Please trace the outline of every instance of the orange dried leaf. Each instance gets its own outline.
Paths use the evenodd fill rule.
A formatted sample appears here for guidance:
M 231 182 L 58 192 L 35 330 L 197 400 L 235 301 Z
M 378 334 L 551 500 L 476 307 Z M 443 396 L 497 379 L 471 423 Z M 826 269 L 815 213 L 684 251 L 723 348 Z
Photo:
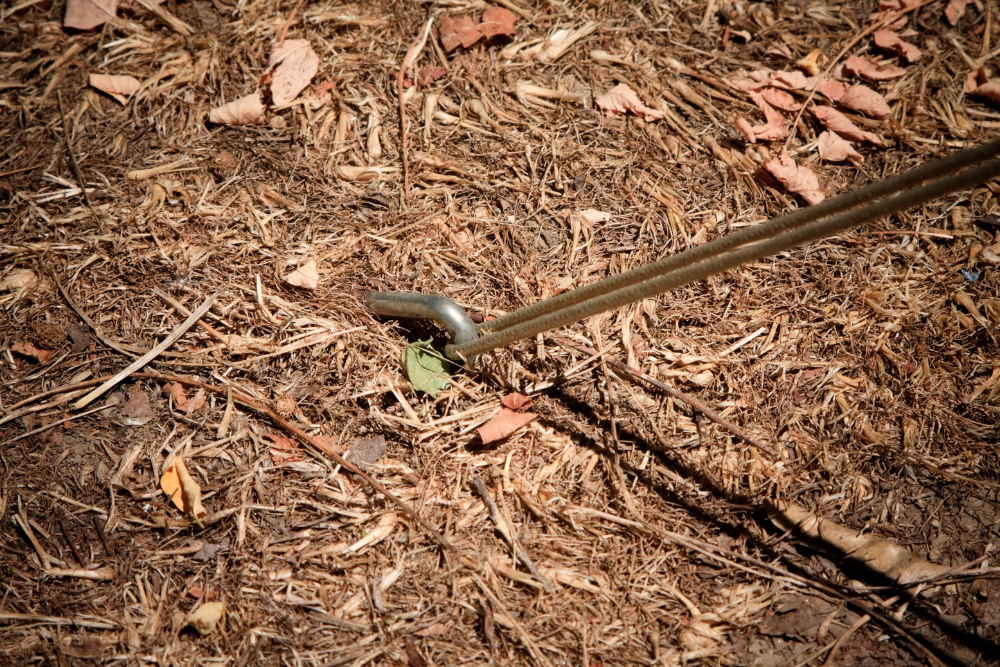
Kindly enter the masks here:
M 319 276 L 316 264 L 314 260 L 310 260 L 285 277 L 285 281 L 291 285 L 312 290 L 317 288 L 319 283 Z
M 753 126 L 748 121 L 738 114 L 737 114 L 734 120 L 735 128 L 751 143 L 756 143 L 756 136 L 753 130 Z
M 273 46 L 265 76 L 271 73 L 270 89 L 274 105 L 281 106 L 293 101 L 309 84 L 318 71 L 319 65 L 319 58 L 307 40 L 286 40 L 277 43 Z
M 849 56 L 844 65 L 843 71 L 846 76 L 861 76 L 874 81 L 884 80 L 894 78 L 901 76 L 905 73 L 905 69 L 889 64 L 880 64 L 874 58 L 867 56 Z
M 779 58 L 790 59 L 792 58 L 792 52 L 786 44 L 778 42 L 774 42 L 769 45 L 764 54 L 767 55 Z
M 775 177 L 788 191 L 800 195 L 807 204 L 814 205 L 819 203 L 825 199 L 826 194 L 821 186 L 816 174 L 807 167 L 799 165 L 788 155 L 787 151 L 783 150 L 780 158 L 775 158 L 764 164 L 765 169 Z
M 859 165 L 863 162 L 863 158 L 854 148 L 851 143 L 845 140 L 832 131 L 825 131 L 818 137 L 818 151 L 821 158 L 827 161 L 838 162 L 846 160 L 850 160 L 854 164 Z
M 417 80 L 420 86 L 426 86 L 439 79 L 447 73 L 443 67 L 437 67 L 425 66 L 418 71 Z
M 183 410 L 189 405 L 189 399 L 186 397 L 183 386 L 179 383 L 173 383 L 169 389 L 169 395 L 172 399 L 173 404 L 179 409 Z
M 483 443 L 487 444 L 507 437 L 536 418 L 536 415 L 530 412 L 515 412 L 503 406 L 500 412 L 477 429 Z
M 255 125 L 264 123 L 264 107 L 259 94 L 256 92 L 211 110 L 209 119 L 211 123 L 227 125 Z
M 595 99 L 595 103 L 604 111 L 610 115 L 625 114 L 629 112 L 642 117 L 645 121 L 654 121 L 664 118 L 664 113 L 647 107 L 643 104 L 636 93 L 626 84 L 622 83 Z
M 764 98 L 761 93 L 754 91 L 748 91 L 748 94 L 763 112 L 766 120 L 766 124 L 752 127 L 750 130 L 753 136 L 752 143 L 757 140 L 768 141 L 773 141 L 781 139 L 788 135 L 788 124 L 785 118 L 772 107 Z
M 791 94 L 783 90 L 772 88 L 764 88 L 759 94 L 767 103 L 776 108 L 781 110 L 793 112 L 797 111 L 802 107 L 795 100 Z
M 498 35 L 505 36 L 509 36 L 515 33 L 514 24 L 518 17 L 508 9 L 496 7 L 491 7 L 483 13 L 478 29 L 481 34 L 487 38 L 493 37 Z
M 835 102 L 840 100 L 849 88 L 848 84 L 838 81 L 823 80 L 816 87 L 816 91 Z
M 837 100 L 839 104 L 873 118 L 883 120 L 891 116 L 891 110 L 884 98 L 881 94 L 861 84 L 852 86 Z
M 127 98 L 139 90 L 141 84 L 138 80 L 131 76 L 123 75 L 109 75 L 92 73 L 89 77 L 89 85 L 109 95 L 124 106 L 127 102 Z
M 450 53 L 460 46 L 467 48 L 473 45 L 483 36 L 474 20 L 470 16 L 461 15 L 453 17 L 446 17 L 440 21 L 439 35 L 442 46 L 446 53 Z
M 873 32 L 873 41 L 879 48 L 893 52 L 903 58 L 909 63 L 915 62 L 922 56 L 922 52 L 915 46 L 903 40 L 899 34 L 890 30 L 883 29 Z
M 516 392 L 506 395 L 501 399 L 501 403 L 508 408 L 515 411 L 529 408 L 532 404 L 532 399 Z
M 64 18 L 64 27 L 82 30 L 90 30 L 111 20 L 115 17 L 117 6 L 116 0 L 67 0 Z
M 949 0 L 948 4 L 945 9 L 945 15 L 950 25 L 955 26 L 965 13 L 969 0 Z
M 866 141 L 878 147 L 886 146 L 877 135 L 860 129 L 843 114 L 832 107 L 824 106 L 817 106 L 812 110 L 818 120 L 828 129 L 849 140 L 858 142 Z
M 55 351 L 39 349 L 29 342 L 17 342 L 10 347 L 11 351 L 32 359 L 41 364 L 47 363 L 55 356 Z
M 189 415 L 198 411 L 204 407 L 207 401 L 207 397 L 203 389 L 199 389 L 194 398 L 190 400 L 184 411 Z
M 161 490 L 170 498 L 174 505 L 192 519 L 199 519 L 205 516 L 206 512 L 201 502 L 201 488 L 190 475 L 183 460 L 179 457 L 175 457 L 162 475 L 160 482 Z

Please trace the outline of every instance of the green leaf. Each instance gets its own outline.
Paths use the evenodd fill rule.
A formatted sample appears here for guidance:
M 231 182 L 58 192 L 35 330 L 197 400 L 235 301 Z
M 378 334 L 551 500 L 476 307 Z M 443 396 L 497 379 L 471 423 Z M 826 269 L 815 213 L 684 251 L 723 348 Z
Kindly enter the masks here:
M 440 391 L 450 386 L 450 379 L 446 365 L 450 366 L 431 346 L 432 338 L 425 341 L 413 342 L 404 349 L 402 362 L 409 380 L 414 389 L 426 393 L 435 399 Z

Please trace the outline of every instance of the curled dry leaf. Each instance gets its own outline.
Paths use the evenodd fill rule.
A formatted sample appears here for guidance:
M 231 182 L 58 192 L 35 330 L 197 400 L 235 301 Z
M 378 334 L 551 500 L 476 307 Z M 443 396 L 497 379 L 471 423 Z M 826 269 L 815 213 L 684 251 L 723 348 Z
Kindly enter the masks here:
M 638 96 L 627 84 L 621 83 L 594 100 L 597 106 L 610 115 L 625 114 L 629 112 L 642 117 L 645 121 L 654 121 L 664 118 L 664 113 L 647 107 L 639 100 Z
M 981 68 L 976 71 L 969 74 L 965 86 L 965 93 L 971 95 L 985 97 L 995 102 L 1000 102 L 1000 80 L 990 80 L 984 68 Z
M 873 41 L 879 48 L 893 52 L 903 58 L 909 63 L 916 62 L 923 54 L 917 47 L 902 39 L 900 35 L 890 30 L 878 30 L 873 33 Z
M 502 397 L 501 401 L 502 405 L 512 410 L 516 411 L 529 408 L 533 402 L 531 398 L 515 392 Z
M 810 75 L 815 77 L 821 73 L 820 59 L 826 60 L 820 49 L 816 49 L 807 56 L 796 62 L 796 64 Z
M 25 269 L 20 269 L 9 272 L 0 282 L 0 291 L 6 290 L 13 291 L 29 286 L 37 281 L 37 276 L 33 271 Z
M 891 110 L 884 98 L 881 94 L 861 84 L 857 84 L 849 88 L 836 102 L 848 108 L 859 112 L 867 116 L 881 120 L 891 117 Z
M 174 505 L 190 518 L 196 520 L 203 518 L 207 514 L 201 502 L 201 491 L 200 487 L 191 476 L 182 458 L 175 456 L 161 477 L 160 483 L 161 489 Z
M 816 106 L 813 110 L 814 114 L 826 128 L 849 140 L 858 142 L 866 141 L 878 147 L 886 146 L 877 135 L 860 129 L 843 114 L 832 107 L 826 106 Z
M 295 99 L 309 84 L 318 71 L 319 59 L 308 40 L 285 40 L 274 44 L 269 61 L 268 68 L 262 77 L 267 77 L 270 73 L 270 87 L 273 104 L 279 106 L 287 104 Z
M 82 30 L 90 30 L 111 20 L 115 17 L 117 6 L 116 0 L 67 0 L 64 18 L 64 27 Z
M 796 103 L 791 94 L 783 90 L 772 88 L 764 88 L 759 94 L 761 98 L 773 107 L 786 111 L 793 112 L 797 111 L 801 108 L 800 104 Z
M 197 632 L 203 636 L 207 635 L 213 632 L 219 623 L 224 619 L 226 610 L 224 602 L 218 601 L 204 603 L 188 617 L 186 625 L 194 628 Z
M 138 80 L 131 76 L 123 75 L 109 75 L 92 73 L 89 77 L 89 85 L 109 95 L 124 106 L 127 102 L 127 98 L 139 90 L 141 84 Z
M 875 81 L 885 80 L 901 76 L 905 73 L 904 69 L 894 65 L 888 64 L 881 64 L 873 58 L 869 56 L 852 56 L 848 57 L 843 67 L 843 71 L 846 76 L 860 76 Z
M 774 42 L 769 45 L 765 52 L 765 54 L 773 57 L 787 59 L 791 59 L 793 56 L 792 52 L 786 44 L 778 42 Z
M 780 158 L 775 158 L 765 163 L 764 168 L 776 178 L 788 191 L 799 195 L 808 205 L 816 205 L 825 199 L 826 194 L 820 183 L 816 174 L 807 167 L 798 165 L 788 154 L 786 150 L 783 150 Z
M 507 437 L 536 418 L 536 414 L 529 412 L 516 412 L 506 407 L 502 407 L 501 411 L 477 429 L 483 443 L 487 444 Z
M 969 0 L 949 0 L 948 4 L 945 9 L 945 15 L 950 25 L 955 26 L 965 13 Z
M 450 16 L 443 18 L 440 22 L 439 36 L 443 49 L 449 54 L 460 46 L 468 48 L 476 43 L 483 35 L 479 30 L 478 26 L 471 16 L 460 15 L 452 17 Z
M 851 143 L 845 140 L 833 132 L 828 130 L 821 133 L 818 139 L 818 151 L 821 158 L 826 161 L 837 162 L 849 160 L 856 165 L 860 165 L 863 161 L 863 157 L 856 151 Z
M 29 342 L 24 341 L 15 343 L 10 347 L 11 351 L 32 359 L 37 363 L 42 364 L 48 363 L 55 355 L 55 351 L 51 350 L 39 349 Z
M 788 135 L 788 124 L 785 118 L 766 102 L 762 95 L 753 90 L 747 92 L 763 112 L 767 121 L 765 125 L 753 126 L 737 114 L 735 121 L 736 128 L 753 144 L 758 140 L 767 141 L 780 140 Z
M 509 36 L 514 34 L 515 30 L 514 25 L 517 19 L 516 15 L 508 9 L 497 7 L 492 7 L 484 11 L 478 29 L 484 37 L 489 38 L 496 36 Z
M 420 86 L 426 86 L 441 78 L 441 77 L 448 72 L 442 67 L 437 67 L 425 66 L 418 71 L 417 80 Z
M 291 285 L 312 290 L 317 288 L 319 283 L 319 276 L 316 265 L 315 260 L 310 260 L 285 277 L 285 281 Z
M 243 97 L 211 110 L 209 119 L 211 123 L 227 125 L 254 125 L 263 124 L 265 120 L 264 115 L 265 108 L 261 100 L 259 91 Z
M 174 406 L 181 410 L 185 410 L 190 402 L 186 396 L 183 386 L 179 383 L 176 382 L 170 385 L 168 394 L 172 400 Z

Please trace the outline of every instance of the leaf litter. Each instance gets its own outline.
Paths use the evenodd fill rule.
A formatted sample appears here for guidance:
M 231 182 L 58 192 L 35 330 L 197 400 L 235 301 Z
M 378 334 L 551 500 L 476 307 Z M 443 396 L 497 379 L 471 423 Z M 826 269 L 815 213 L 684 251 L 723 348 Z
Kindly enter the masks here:
M 60 3 L 17 3 L 4 10 L 0 56 L 0 214 L 9 216 L 0 245 L 7 267 L 0 295 L 5 361 L 2 438 L 56 425 L 3 449 L 14 494 L 0 493 L 3 520 L 16 524 L 0 551 L 21 620 L 7 623 L 19 664 L 50 654 L 38 618 L 59 618 L 67 651 L 107 633 L 104 654 L 275 662 L 416 662 L 419 656 L 483 656 L 502 664 L 582 663 L 798 663 L 858 621 L 840 597 L 831 603 L 765 567 L 788 568 L 866 605 L 847 585 L 874 584 L 862 568 L 899 548 L 936 567 L 972 565 L 947 581 L 876 593 L 898 623 L 887 627 L 875 615 L 823 661 L 916 664 L 930 650 L 963 644 L 953 621 L 995 643 L 990 617 L 991 537 L 998 356 L 989 333 L 998 323 L 995 193 L 988 185 L 491 354 L 477 371 L 442 365 L 430 392 L 411 389 L 400 351 L 438 331 L 433 324 L 378 319 L 360 304 L 367 289 L 445 294 L 484 320 L 771 218 L 832 190 L 851 190 L 994 135 L 995 18 L 985 6 L 883 2 L 865 24 L 869 6 L 693 5 L 688 10 L 631 3 L 479 6 L 345 6 L 336 10 L 224 2 L 128 4 L 95 12 L 93 28 L 60 30 Z M 105 379 L 166 337 L 208 296 L 219 291 L 218 304 L 135 377 L 120 380 L 111 412 L 76 416 L 58 401 Z M 763 502 L 777 496 L 825 520 L 815 532 L 883 541 L 854 560 L 811 543 L 813 534 L 761 521 Z M 221 510 L 196 521 L 159 489 L 159 472 L 172 455 Z M 382 442 L 363 457 L 370 478 L 445 534 L 457 552 L 447 557 L 400 507 L 334 458 Z M 620 360 L 739 425 L 759 450 L 678 398 L 657 394 L 613 365 Z M 207 635 L 180 629 L 199 602 L 215 598 L 233 615 Z M 591 98 L 626 84 L 642 104 L 608 119 Z M 399 58 L 432 17 L 438 29 L 406 63 L 416 85 L 394 89 Z M 90 83 L 90 74 L 134 75 L 123 109 Z M 445 50 L 443 21 L 468 16 L 474 42 Z M 284 277 L 314 261 L 315 287 L 289 285 Z M 19 341 L 56 354 L 40 365 L 13 349 Z M 310 45 L 271 64 L 272 53 L 297 41 Z M 482 478 L 497 518 L 469 483 Z M 80 584 L 100 612 L 80 613 Z M 400 141 L 399 102 L 407 115 L 408 149 Z M 883 47 L 863 31 L 884 21 Z M 62 329 L 67 335 L 37 338 L 42 323 Z M 522 555 L 554 586 L 546 591 Z M 379 632 L 378 657 L 364 643 Z M 415 167 L 404 185 L 403 154 Z

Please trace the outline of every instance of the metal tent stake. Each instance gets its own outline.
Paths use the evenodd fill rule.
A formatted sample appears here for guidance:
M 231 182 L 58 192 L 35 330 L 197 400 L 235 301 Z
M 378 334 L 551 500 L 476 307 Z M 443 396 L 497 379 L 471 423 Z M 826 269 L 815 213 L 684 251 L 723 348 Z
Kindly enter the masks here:
M 654 296 L 806 243 L 812 242 L 912 207 L 921 205 L 953 192 L 974 187 L 1000 175 L 1000 139 L 987 144 L 958 152 L 894 177 L 793 212 L 662 259 L 539 302 L 490 321 L 475 325 L 460 306 L 444 296 L 374 291 L 367 294 L 365 302 L 372 311 L 388 317 L 433 320 L 445 328 L 451 340 L 444 351 L 452 360 L 471 359 L 486 352 L 636 301 Z

